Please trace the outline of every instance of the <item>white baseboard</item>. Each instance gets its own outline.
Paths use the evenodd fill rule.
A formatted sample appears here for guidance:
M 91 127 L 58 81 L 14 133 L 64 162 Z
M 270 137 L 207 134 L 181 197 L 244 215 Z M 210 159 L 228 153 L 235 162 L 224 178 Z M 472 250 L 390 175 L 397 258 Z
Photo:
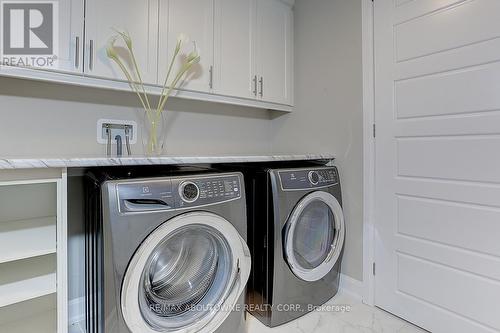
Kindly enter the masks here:
M 69 309 L 68 310 L 68 317 L 69 325 L 75 324 L 85 320 L 85 297 L 80 297 L 82 298 L 78 298 L 70 300 L 68 304 Z
M 347 294 L 352 297 L 356 298 L 357 300 L 362 301 L 363 296 L 363 282 L 343 274 L 341 274 L 340 279 L 340 284 L 339 291 Z

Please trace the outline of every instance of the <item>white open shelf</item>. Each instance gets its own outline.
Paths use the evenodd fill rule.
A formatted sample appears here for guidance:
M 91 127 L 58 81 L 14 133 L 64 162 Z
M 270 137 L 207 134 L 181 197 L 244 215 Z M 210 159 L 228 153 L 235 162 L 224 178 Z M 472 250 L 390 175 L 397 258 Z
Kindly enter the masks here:
M 50 294 L 56 293 L 56 255 L 47 255 L 45 256 L 0 264 L 0 292 L 0 308 L 11 305 Z
M 57 184 L 54 182 L 47 182 L 45 183 L 32 183 L 24 184 L 4 185 L 0 186 L 0 223 L 18 220 L 26 220 L 57 215 Z
M 56 253 L 56 237 L 57 221 L 56 217 L 45 217 L 35 219 L 4 222 L 0 222 L 0 264 L 13 261 Z
M 14 322 L 5 325 L 0 328 L 1 332 L 18 333 L 56 333 L 57 331 L 56 324 L 57 326 L 57 312 L 55 308 L 49 310 L 27 318 Z
M 56 298 L 54 294 L 41 297 L 35 299 L 19 303 L 6 307 L 0 309 L 0 332 L 17 333 L 55 333 L 57 330 L 56 326 L 57 322 L 56 302 Z
M 17 333 L 67 333 L 67 290 L 65 286 L 66 276 L 66 257 L 64 253 L 66 249 L 65 206 L 64 202 L 66 186 L 64 171 L 63 178 L 32 179 L 32 174 L 27 174 L 27 179 L 22 181 L 23 175 L 17 180 L 0 182 L 0 332 Z

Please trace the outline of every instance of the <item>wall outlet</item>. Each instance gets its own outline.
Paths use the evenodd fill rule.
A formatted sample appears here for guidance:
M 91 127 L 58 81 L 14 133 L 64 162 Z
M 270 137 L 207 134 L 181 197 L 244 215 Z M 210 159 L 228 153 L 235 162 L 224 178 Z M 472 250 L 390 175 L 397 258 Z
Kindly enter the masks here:
M 97 123 L 97 143 L 107 145 L 108 137 L 107 133 L 108 127 L 111 132 L 111 141 L 113 145 L 116 145 L 115 137 L 119 134 L 122 138 L 122 142 L 125 142 L 125 129 L 127 126 L 130 130 L 130 144 L 137 144 L 137 136 L 138 132 L 137 127 L 138 129 L 136 121 L 120 120 L 104 119 L 100 119 Z

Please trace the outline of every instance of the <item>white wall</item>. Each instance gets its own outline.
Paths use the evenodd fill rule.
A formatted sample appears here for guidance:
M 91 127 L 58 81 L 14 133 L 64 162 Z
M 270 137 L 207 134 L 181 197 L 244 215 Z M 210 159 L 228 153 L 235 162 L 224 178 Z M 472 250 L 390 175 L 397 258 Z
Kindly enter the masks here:
M 124 119 L 142 121 L 142 114 L 134 94 L 129 93 L 61 85 L 0 77 L 0 157 L 100 156 L 104 156 L 105 146 L 97 144 L 96 135 L 96 123 L 99 118 Z M 167 106 L 168 112 L 167 155 L 200 155 L 270 153 L 271 148 L 271 132 L 270 111 L 234 106 L 177 99 L 171 99 Z M 140 139 L 138 144 L 132 147 L 133 153 L 142 154 L 143 148 Z
M 173 99 L 169 103 L 167 150 L 168 155 L 194 155 L 284 153 L 334 153 L 341 172 L 347 225 L 347 239 L 342 273 L 362 281 L 362 85 L 361 62 L 361 0 L 297 0 L 295 11 L 295 112 L 290 114 L 217 104 Z M 122 92 L 66 86 L 0 77 L 0 157 L 104 156 L 105 147 L 96 143 L 96 123 L 99 118 L 127 119 L 141 121 L 140 108 L 133 94 Z M 134 153 L 142 154 L 142 143 L 132 147 Z
M 295 10 L 295 113 L 288 115 L 284 115 L 273 120 L 273 151 L 284 152 L 330 152 L 336 154 L 337 162 L 342 180 L 344 205 L 347 228 L 346 244 L 342 270 L 346 274 L 358 280 L 362 280 L 363 226 L 362 200 L 363 188 L 362 159 L 363 155 L 362 74 L 362 49 L 361 0 L 296 0 Z

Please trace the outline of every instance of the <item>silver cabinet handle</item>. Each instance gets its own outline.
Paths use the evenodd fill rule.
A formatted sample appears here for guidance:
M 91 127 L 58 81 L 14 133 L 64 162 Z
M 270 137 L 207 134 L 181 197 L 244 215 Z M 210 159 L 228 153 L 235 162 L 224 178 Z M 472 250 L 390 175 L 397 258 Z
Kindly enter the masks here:
M 257 96 L 258 92 L 257 91 L 258 87 L 257 89 L 257 75 L 255 75 L 253 79 L 254 90 L 253 91 L 254 96 Z
M 262 76 L 259 81 L 260 85 L 260 97 L 263 97 L 264 93 L 264 80 Z
M 80 37 L 78 36 L 76 36 L 75 41 L 75 64 L 74 64 L 76 69 L 78 69 L 80 66 Z
M 89 53 L 90 51 L 89 59 L 89 70 L 91 70 L 91 72 L 94 68 L 94 41 L 92 40 L 90 40 L 89 45 Z
M 209 88 L 212 89 L 213 89 L 213 66 L 210 66 L 209 73 Z

